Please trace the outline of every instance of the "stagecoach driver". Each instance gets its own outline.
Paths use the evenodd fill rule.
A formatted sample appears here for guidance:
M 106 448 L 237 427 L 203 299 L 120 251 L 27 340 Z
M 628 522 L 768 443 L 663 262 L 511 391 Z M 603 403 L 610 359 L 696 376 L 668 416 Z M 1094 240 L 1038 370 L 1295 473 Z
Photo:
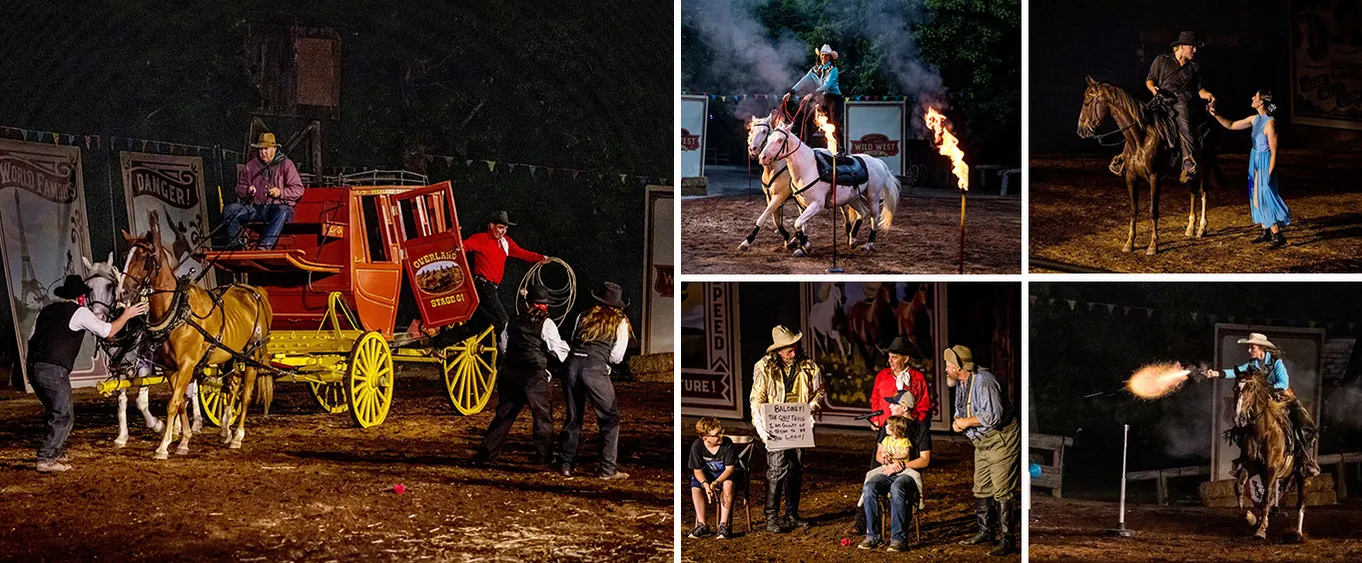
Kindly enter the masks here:
M 295 164 L 281 151 L 273 133 L 265 132 L 251 147 L 257 150 L 256 157 L 249 160 L 239 173 L 235 192 L 239 201 L 225 206 L 222 212 L 222 220 L 226 227 L 229 240 L 229 249 L 240 249 L 244 244 L 239 238 L 244 224 L 251 222 L 264 222 L 266 226 L 258 241 L 257 250 L 272 250 L 283 228 L 294 217 L 294 207 L 304 194 L 305 190 Z
M 770 440 L 761 415 L 761 405 L 776 403 L 807 403 L 815 417 L 821 416 L 822 400 L 825 394 L 820 367 L 812 360 L 799 354 L 798 343 L 803 335 L 784 326 L 777 326 L 772 329 L 772 342 L 765 354 L 754 366 L 750 403 L 753 425 L 763 442 Z M 809 524 L 798 516 L 803 473 L 801 448 L 791 448 L 783 450 L 767 452 L 767 485 L 765 511 L 767 531 L 774 533 L 788 532 L 792 528 L 805 528 Z M 784 515 L 779 512 L 783 494 L 786 500 Z
M 1320 470 L 1313 454 L 1314 444 L 1318 430 L 1314 421 L 1289 386 L 1289 378 L 1281 350 L 1262 333 L 1251 333 L 1247 339 L 1238 339 L 1237 344 L 1247 344 L 1251 361 L 1239 366 L 1218 371 L 1213 369 L 1203 368 L 1199 370 L 1201 375 L 1212 378 L 1219 377 L 1231 379 L 1260 372 L 1266 373 L 1266 381 L 1271 388 L 1276 399 L 1287 402 L 1293 429 L 1296 435 L 1297 453 L 1306 461 L 1303 471 L 1307 477 L 1318 475 Z
M 64 462 L 65 443 L 73 425 L 70 373 L 84 340 L 85 333 L 90 332 L 102 338 L 111 338 L 117 335 L 129 320 L 146 312 L 147 304 L 139 303 L 128 308 L 111 323 L 99 320 L 84 304 L 85 297 L 91 290 L 78 275 L 67 275 L 62 286 L 52 291 L 57 300 L 41 309 L 35 323 L 34 331 L 28 342 L 27 371 L 30 382 L 45 411 L 44 421 L 46 433 L 37 451 L 37 471 L 42 473 L 63 472 L 72 468 Z
M 509 257 L 529 262 L 547 263 L 550 257 L 520 248 L 507 234 L 507 228 L 516 224 L 509 221 L 507 211 L 498 211 L 488 220 L 486 230 L 472 235 L 463 241 L 465 253 L 476 256 L 473 260 L 473 276 L 479 300 L 478 309 L 490 318 L 498 335 L 506 329 L 509 318 L 501 301 L 497 290 L 504 277 L 505 264 Z
M 959 543 L 965 545 L 992 544 L 997 523 L 998 544 L 989 554 L 997 557 L 1017 552 L 1018 516 L 1016 497 L 1020 482 L 1020 429 L 1018 421 L 1009 408 L 997 378 L 985 368 L 976 365 L 969 347 L 957 345 L 942 351 L 948 378 L 955 382 L 953 431 L 965 434 L 975 448 L 973 493 L 976 501 L 976 515 L 979 531 L 975 536 Z
M 1184 184 L 1197 173 L 1197 164 L 1193 155 L 1195 145 L 1190 121 L 1193 116 L 1189 113 L 1193 105 L 1189 102 L 1198 98 L 1213 106 L 1215 99 L 1212 93 L 1202 87 L 1199 66 L 1194 60 L 1197 49 L 1202 45 L 1191 31 L 1183 31 L 1171 45 L 1173 52 L 1160 54 L 1152 63 L 1145 83 L 1147 88 L 1154 96 L 1172 104 L 1173 112 L 1177 124 L 1179 143 L 1183 162 L 1181 180 Z

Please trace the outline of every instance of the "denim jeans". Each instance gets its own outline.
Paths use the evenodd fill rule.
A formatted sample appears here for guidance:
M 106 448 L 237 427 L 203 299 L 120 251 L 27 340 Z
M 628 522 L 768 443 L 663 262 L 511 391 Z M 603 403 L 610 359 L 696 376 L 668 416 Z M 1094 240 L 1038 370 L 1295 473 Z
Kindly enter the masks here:
M 609 377 L 608 366 L 602 362 L 574 354 L 568 358 L 567 375 L 563 382 L 564 396 L 567 413 L 561 436 L 562 464 L 572 466 L 579 446 L 584 418 L 586 402 L 588 398 L 595 407 L 601 437 L 600 472 L 603 476 L 616 473 L 620 418 L 616 403 L 613 385 Z
M 285 224 L 291 221 L 294 214 L 294 208 L 285 204 L 248 204 L 234 203 L 226 205 L 222 212 L 222 219 L 226 226 L 230 246 L 239 244 L 238 238 L 244 225 L 251 222 L 266 222 L 266 227 L 257 244 L 257 248 L 263 250 L 273 249 Z
M 910 502 L 915 503 L 916 485 L 912 478 L 904 472 L 891 476 L 880 474 L 872 478 L 864 484 L 861 498 L 866 518 L 866 537 L 876 541 L 881 541 L 880 509 L 876 498 L 889 493 L 891 512 L 891 539 L 904 541 L 908 540 L 908 526 L 911 513 Z
M 73 411 L 71 394 L 70 371 L 64 367 L 43 362 L 34 362 L 29 365 L 28 373 L 30 382 L 45 410 L 44 420 L 46 432 L 37 450 L 37 461 L 54 461 L 61 456 L 73 425 Z

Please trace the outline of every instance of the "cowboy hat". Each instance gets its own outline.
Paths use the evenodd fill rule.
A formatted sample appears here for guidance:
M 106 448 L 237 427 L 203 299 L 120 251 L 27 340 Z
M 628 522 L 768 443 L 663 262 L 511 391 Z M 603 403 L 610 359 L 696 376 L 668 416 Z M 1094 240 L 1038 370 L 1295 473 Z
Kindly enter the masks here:
M 802 337 L 802 332 L 795 332 L 781 324 L 772 329 L 772 336 L 773 344 L 768 347 L 766 352 L 770 353 L 780 349 L 795 345 Z
M 1271 342 L 1267 338 L 1263 333 L 1251 333 L 1247 339 L 1239 339 L 1236 343 L 1241 344 L 1259 345 L 1267 348 L 1276 349 L 1277 347 Z
M 821 55 L 827 54 L 831 56 L 835 60 L 839 58 L 838 53 L 831 48 L 829 44 L 824 44 L 820 49 L 816 51 L 816 54 Z
M 503 210 L 494 213 L 488 221 L 489 224 L 500 224 L 510 226 L 515 226 L 516 224 L 509 221 L 507 212 Z
M 550 304 L 550 292 L 546 286 L 538 284 L 528 286 L 526 297 L 527 302 L 533 304 Z
M 912 357 L 913 358 L 920 358 L 921 354 L 917 347 L 902 337 L 895 337 L 886 351 L 889 353 Z
M 257 143 L 250 144 L 252 148 L 260 149 L 263 148 L 276 147 L 280 146 L 277 142 L 274 134 L 269 132 L 265 132 L 260 135 Z
M 622 309 L 628 306 L 628 303 L 622 299 L 622 287 L 612 282 L 604 282 L 600 288 L 602 294 L 597 294 L 596 290 L 592 290 L 591 295 L 599 302 L 605 305 Z
M 1176 47 L 1182 45 L 1190 45 L 1196 47 L 1200 47 L 1205 46 L 1203 42 L 1197 40 L 1193 31 L 1182 31 L 1179 35 L 1178 39 L 1171 43 L 1170 47 Z
M 956 345 L 943 351 L 943 359 L 949 364 L 961 369 L 968 371 L 975 371 L 976 367 L 970 349 L 962 345 Z
M 79 275 L 66 275 L 63 285 L 53 290 L 53 294 L 58 297 L 64 299 L 75 299 L 88 293 L 92 290 Z

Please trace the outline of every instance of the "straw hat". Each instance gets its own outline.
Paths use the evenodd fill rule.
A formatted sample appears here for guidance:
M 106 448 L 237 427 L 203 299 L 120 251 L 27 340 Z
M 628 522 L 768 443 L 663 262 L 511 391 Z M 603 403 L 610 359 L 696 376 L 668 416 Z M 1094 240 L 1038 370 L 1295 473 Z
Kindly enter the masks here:
M 1261 333 L 1251 333 L 1247 339 L 1239 339 L 1236 343 L 1241 344 L 1257 345 L 1272 349 L 1278 349 L 1273 343 L 1269 341 L 1265 335 Z
M 773 344 L 769 346 L 766 352 L 770 353 L 779 349 L 792 346 L 798 342 L 802 337 L 802 333 L 793 331 L 782 325 L 778 325 L 772 329 L 772 336 Z
M 970 349 L 962 345 L 956 345 L 943 351 L 943 359 L 949 364 L 961 369 L 973 372 L 976 368 Z

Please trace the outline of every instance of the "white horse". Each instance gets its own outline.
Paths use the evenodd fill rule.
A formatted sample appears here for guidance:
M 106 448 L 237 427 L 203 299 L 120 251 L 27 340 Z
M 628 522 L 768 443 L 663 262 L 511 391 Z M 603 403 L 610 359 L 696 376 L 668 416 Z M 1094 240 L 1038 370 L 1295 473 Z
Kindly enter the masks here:
M 763 192 L 768 204 L 756 221 L 750 233 L 739 245 L 740 250 L 748 250 L 758 234 L 762 223 L 771 218 L 774 227 L 780 234 L 786 248 L 794 249 L 798 245 L 797 240 L 783 227 L 782 205 L 791 197 L 790 178 L 785 160 L 777 160 L 769 165 L 763 164 L 763 171 L 761 179 Z M 770 115 L 763 117 L 755 117 L 747 123 L 748 134 L 747 141 L 748 155 L 756 160 L 765 147 L 772 128 L 781 124 L 777 114 L 774 110 Z M 848 246 L 854 246 L 856 234 L 861 226 L 862 218 L 853 211 L 849 211 L 850 215 L 846 219 Z M 828 154 L 832 154 L 826 148 L 813 149 Z
M 101 320 L 110 320 L 113 305 L 119 302 L 117 292 L 122 276 L 113 264 L 114 256 L 110 253 L 108 260 L 102 263 L 92 263 L 83 256 L 82 260 L 89 274 L 85 280 L 90 289 L 90 309 Z M 121 378 L 148 377 L 155 371 L 150 354 L 142 353 L 135 337 L 129 350 L 124 350 L 120 344 L 106 343 L 103 347 L 110 364 L 109 369 Z M 119 432 L 113 443 L 116 448 L 125 447 L 128 439 L 127 407 L 128 403 L 127 388 L 118 390 L 117 418 L 119 425 Z M 136 406 L 143 416 L 146 426 L 158 434 L 164 430 L 164 423 L 149 411 L 149 387 L 138 387 Z M 202 415 L 199 409 L 196 383 L 191 383 L 189 393 L 193 406 L 193 422 L 191 428 L 195 433 L 202 430 Z M 135 331 L 125 331 L 130 336 L 138 336 Z
M 814 334 L 813 343 L 821 347 L 826 353 L 830 347 L 826 342 L 830 340 L 837 343 L 843 357 L 847 356 L 848 351 L 835 322 L 836 316 L 845 304 L 845 297 L 838 283 L 830 283 L 828 287 L 828 296 L 814 305 L 809 311 L 809 321 L 810 329 Z
M 805 229 L 807 222 L 834 201 L 830 196 L 835 196 L 836 207 L 849 206 L 862 216 L 873 218 L 867 243 L 860 248 L 865 251 L 872 251 L 879 230 L 890 229 L 898 201 L 900 184 L 880 159 L 864 154 L 851 155 L 862 159 L 868 172 L 868 182 L 858 185 L 838 185 L 834 191 L 830 183 L 820 179 L 813 149 L 798 139 L 787 125 L 774 126 L 759 157 L 763 166 L 771 166 L 778 160 L 784 159 L 789 167 L 792 195 L 806 208 L 795 222 L 795 233 L 799 246 L 793 255 L 805 257 L 811 248 Z

